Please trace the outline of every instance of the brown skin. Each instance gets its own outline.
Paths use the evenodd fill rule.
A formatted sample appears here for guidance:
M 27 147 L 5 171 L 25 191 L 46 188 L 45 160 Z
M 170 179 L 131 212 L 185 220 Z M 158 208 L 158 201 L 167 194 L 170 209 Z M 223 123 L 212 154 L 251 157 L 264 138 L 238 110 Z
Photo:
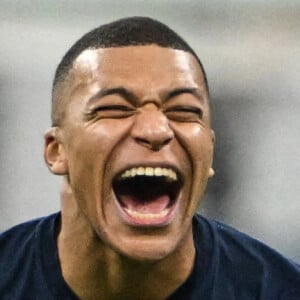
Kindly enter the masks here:
M 200 66 L 192 55 L 183 51 L 160 47 L 155 45 L 86 50 L 77 58 L 66 82 L 61 85 L 57 93 L 66 103 L 64 117 L 60 126 L 50 129 L 45 136 L 45 159 L 52 173 L 65 175 L 62 197 L 62 224 L 58 239 L 58 247 L 63 276 L 68 284 L 81 299 L 142 299 L 164 299 L 186 280 L 192 269 L 195 255 L 191 222 L 199 201 L 205 190 L 208 178 L 212 175 L 212 163 L 214 135 L 210 125 L 210 115 L 207 92 Z M 115 196 L 111 185 L 114 175 L 131 166 L 162 166 L 166 164 L 176 167 L 184 178 L 184 183 L 178 199 L 178 207 L 173 218 L 169 224 L 158 228 L 135 227 L 125 222 L 117 206 Z M 99 91 L 121 87 L 122 91 L 115 91 L 108 95 L 99 95 Z M 193 111 L 186 111 L 185 106 L 203 111 L 201 116 Z

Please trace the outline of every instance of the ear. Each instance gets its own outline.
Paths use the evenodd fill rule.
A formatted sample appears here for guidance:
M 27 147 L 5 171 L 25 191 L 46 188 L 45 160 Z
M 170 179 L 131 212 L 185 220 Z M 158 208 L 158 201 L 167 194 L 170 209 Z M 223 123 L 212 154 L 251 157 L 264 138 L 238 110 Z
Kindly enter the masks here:
M 211 129 L 211 138 L 213 146 L 214 147 L 216 136 L 215 138 L 215 134 L 214 130 Z M 209 178 L 212 178 L 214 176 L 215 172 L 212 166 L 209 168 Z
M 216 138 L 215 133 L 213 129 L 211 129 L 211 137 L 213 145 L 215 144 L 215 142 Z
M 63 145 L 61 144 L 59 136 L 59 128 L 57 127 L 53 127 L 47 131 L 44 136 L 45 141 L 44 150 L 44 159 L 49 169 L 53 174 L 60 175 L 66 175 L 68 172 L 68 166 L 66 157 Z

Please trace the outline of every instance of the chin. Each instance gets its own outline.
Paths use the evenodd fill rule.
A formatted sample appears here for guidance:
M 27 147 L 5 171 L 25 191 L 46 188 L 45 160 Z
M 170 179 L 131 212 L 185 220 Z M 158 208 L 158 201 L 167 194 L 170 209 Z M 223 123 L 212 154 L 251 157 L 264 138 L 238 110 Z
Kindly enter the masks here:
M 177 247 L 177 242 L 172 243 L 172 241 L 168 240 L 167 241 L 165 237 L 165 241 L 154 241 L 153 239 L 146 241 L 128 241 L 128 243 L 123 243 L 119 249 L 116 249 L 122 256 L 134 261 L 142 263 L 152 263 L 160 261 L 166 258 L 172 254 Z

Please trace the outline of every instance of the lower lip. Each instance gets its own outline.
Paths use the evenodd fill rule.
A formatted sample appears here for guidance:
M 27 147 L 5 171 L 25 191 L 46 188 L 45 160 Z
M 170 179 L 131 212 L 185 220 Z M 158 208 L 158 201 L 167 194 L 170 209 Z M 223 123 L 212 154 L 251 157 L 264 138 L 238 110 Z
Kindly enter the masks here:
M 146 213 L 144 214 L 139 212 L 131 211 L 128 210 L 120 205 L 120 204 L 116 199 L 116 202 L 120 212 L 121 212 L 121 216 L 126 223 L 131 226 L 140 227 L 163 227 L 168 225 L 173 219 L 178 206 L 176 201 L 171 207 L 164 209 L 164 211 L 159 214 L 150 214 Z

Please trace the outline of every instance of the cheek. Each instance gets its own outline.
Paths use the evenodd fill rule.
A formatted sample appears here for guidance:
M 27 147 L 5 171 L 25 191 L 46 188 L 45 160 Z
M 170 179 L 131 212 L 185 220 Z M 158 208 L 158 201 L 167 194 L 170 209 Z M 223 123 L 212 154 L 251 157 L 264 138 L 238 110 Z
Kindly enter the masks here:
M 127 128 L 126 122 L 120 122 L 120 120 L 107 119 L 105 120 L 101 120 L 83 128 L 79 129 L 73 136 L 73 143 L 72 148 L 78 150 L 78 154 L 82 152 L 85 156 L 86 152 L 95 155 L 101 155 L 105 156 L 108 155 L 125 133 Z
M 202 169 L 208 167 L 209 168 L 211 164 L 212 160 L 213 143 L 211 136 L 210 129 L 204 127 L 199 124 L 195 123 L 184 123 L 176 126 L 172 126 L 176 136 L 178 140 L 188 155 L 191 161 L 192 165 L 195 171 L 200 167 Z
M 130 125 L 129 122 L 121 122 L 121 120 L 116 120 L 109 119 L 105 120 L 101 120 L 84 127 L 76 128 L 70 133 L 70 142 L 68 146 L 68 156 L 69 174 L 71 178 L 78 177 L 78 180 L 85 181 L 93 181 L 91 176 L 97 176 L 96 180 L 99 181 L 99 175 L 103 174 L 114 148 L 115 148 L 126 133 Z
M 127 129 L 130 125 L 122 121 L 122 125 L 114 120 L 103 120 L 103 122 L 96 122 L 87 126 L 75 127 L 69 131 L 69 135 L 67 149 L 69 173 L 69 179 L 77 202 L 81 210 L 97 223 L 97 216 L 101 214 L 103 203 L 103 195 L 108 194 L 107 190 L 109 187 L 108 164 L 111 159 L 113 150 L 126 133 Z

